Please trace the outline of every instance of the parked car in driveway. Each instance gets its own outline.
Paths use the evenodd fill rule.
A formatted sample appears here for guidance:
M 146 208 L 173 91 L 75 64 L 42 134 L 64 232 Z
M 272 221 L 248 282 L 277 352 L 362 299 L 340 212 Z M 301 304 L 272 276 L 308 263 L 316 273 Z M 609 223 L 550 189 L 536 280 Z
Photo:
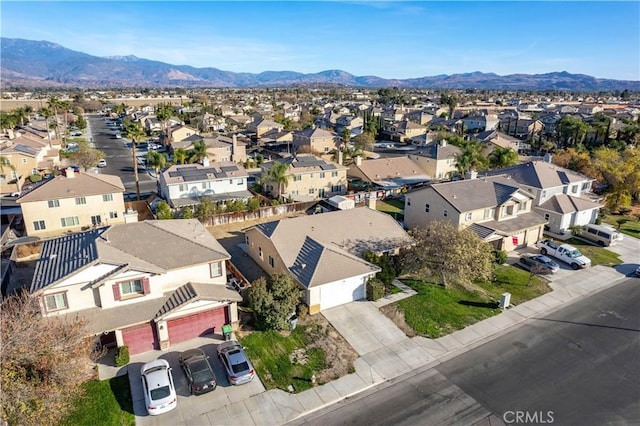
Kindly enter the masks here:
M 551 274 L 555 273 L 560 269 L 559 264 L 555 262 L 547 256 L 541 255 L 524 254 L 519 258 L 520 263 L 528 269 L 534 272 L 544 274 Z
M 166 360 L 158 359 L 151 362 L 144 364 L 141 369 L 141 378 L 146 407 L 149 415 L 159 415 L 172 410 L 177 407 L 177 398 L 172 375 L 172 370 Z
M 181 353 L 179 357 L 179 362 L 184 372 L 188 382 L 191 394 L 197 395 L 213 391 L 217 386 L 217 379 L 206 354 L 200 348 L 194 348 Z
M 242 346 L 236 341 L 227 341 L 218 345 L 217 352 L 220 359 L 225 368 L 229 380 L 232 385 L 238 385 L 248 383 L 252 381 L 255 374 L 253 366 L 246 355 Z

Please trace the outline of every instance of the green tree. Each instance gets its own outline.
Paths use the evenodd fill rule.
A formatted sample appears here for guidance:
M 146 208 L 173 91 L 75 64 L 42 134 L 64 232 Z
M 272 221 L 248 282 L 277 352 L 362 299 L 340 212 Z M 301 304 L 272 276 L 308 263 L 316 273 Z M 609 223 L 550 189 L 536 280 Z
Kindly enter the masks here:
M 171 141 L 171 134 L 169 126 L 169 121 L 173 115 L 173 107 L 169 104 L 160 104 L 156 106 L 155 111 L 156 116 L 161 123 L 163 128 L 163 132 L 165 136 L 165 143 L 170 145 Z
M 11 171 L 15 172 L 15 166 L 12 165 L 10 160 L 4 156 L 0 156 L 0 172 L 4 173 L 5 172 L 5 168 L 9 168 Z M 16 176 L 15 182 L 17 191 L 20 191 L 20 177 Z
M 136 152 L 137 143 L 141 141 L 146 137 L 146 133 L 140 122 L 126 121 L 124 123 L 124 131 L 127 138 L 131 139 L 132 143 L 132 162 L 134 173 L 134 178 L 136 186 L 136 190 L 137 200 L 140 201 L 140 189 L 138 169 L 138 164 Z
M 416 228 L 409 231 L 414 243 L 412 247 L 401 251 L 401 258 L 400 263 L 406 272 L 428 278 L 440 275 L 443 286 L 447 287 L 450 283 L 462 286 L 469 290 L 477 290 L 473 285 L 473 281 L 480 280 L 488 280 L 492 277 L 494 256 L 491 245 L 480 239 L 476 233 L 468 228 L 460 230 L 456 225 L 448 221 L 434 221 L 424 228 Z
M 506 147 L 497 147 L 489 154 L 488 159 L 489 164 L 490 168 L 495 169 L 503 168 L 518 164 L 518 155 L 512 148 Z
M 374 147 L 375 142 L 375 138 L 374 134 L 366 131 L 354 137 L 353 141 L 354 147 L 362 151 L 372 151 Z
M 151 166 L 153 168 L 156 175 L 156 181 L 160 180 L 159 179 L 159 171 L 165 167 L 167 163 L 167 158 L 165 154 L 154 151 L 149 151 L 146 156 L 146 164 Z
M 258 198 L 254 197 L 253 197 L 248 200 L 247 205 L 248 210 L 253 211 L 258 210 L 260 207 L 260 202 Z
M 451 94 L 445 93 L 443 94 L 442 94 L 440 99 L 440 103 L 446 105 L 448 109 L 448 118 L 451 118 L 450 119 L 454 117 L 454 111 L 458 104 L 458 99 L 456 94 Z
M 274 161 L 271 166 L 268 170 L 264 178 L 265 182 L 276 184 L 278 189 L 277 194 L 278 198 L 279 197 L 283 196 L 288 185 L 289 175 L 289 165 L 278 161 Z
M 568 146 L 575 146 L 583 143 L 589 129 L 589 126 L 580 119 L 569 115 L 564 115 L 556 124 L 556 128 L 560 139 L 565 147 Z
M 190 206 L 183 206 L 180 211 L 180 218 L 183 219 L 190 219 L 194 218 L 194 212 L 192 207 Z
M 69 158 L 75 163 L 83 168 L 85 171 L 90 168 L 97 166 L 99 160 L 104 159 L 106 155 L 101 151 L 90 147 L 89 143 L 83 140 L 77 144 L 78 146 L 77 150 L 70 154 Z
M 85 118 L 84 118 L 82 114 L 79 114 L 75 123 L 75 126 L 82 130 L 87 128 L 87 122 Z
M 50 97 L 47 103 L 49 109 L 52 113 L 51 117 L 54 119 L 53 125 L 54 123 L 55 137 L 56 139 L 60 139 L 59 125 L 58 118 L 58 114 L 59 110 L 63 107 L 63 103 L 55 97 Z
M 345 128 L 341 133 L 341 141 L 343 145 L 343 146 L 347 146 L 351 140 L 351 129 L 347 128 Z
M 174 219 L 173 218 L 173 214 L 170 208 L 170 207 L 166 201 L 162 201 L 157 204 L 156 209 L 156 215 L 157 219 L 162 220 Z
M 73 408 L 76 401 L 82 394 L 81 384 L 93 376 L 93 363 L 97 358 L 92 341 L 86 337 L 85 322 L 74 315 L 43 316 L 40 310 L 41 298 L 24 292 L 21 296 L 11 296 L 2 300 L 0 307 L 0 342 L 0 383 L 2 390 L 0 394 L 0 418 L 9 425 L 57 425 Z
M 202 161 L 203 159 L 208 157 L 207 150 L 207 146 L 203 140 L 198 140 L 193 143 L 193 147 L 189 151 L 189 163 L 197 163 Z
M 456 161 L 455 165 L 456 169 L 460 176 L 464 178 L 464 175 L 471 170 L 477 171 L 482 170 L 486 167 L 487 159 L 483 156 L 481 143 L 477 141 L 465 141 L 460 148 L 461 152 L 454 157 Z
M 176 148 L 174 151 L 173 155 L 173 159 L 176 164 L 184 164 L 187 159 L 189 155 L 187 151 L 183 148 Z
M 595 171 L 601 176 L 600 180 L 607 184 L 605 200 L 607 207 L 612 210 L 616 210 L 621 207 L 627 207 L 633 202 L 631 201 L 640 199 L 640 152 L 636 149 L 625 149 L 622 153 L 612 148 L 602 147 L 594 151 L 592 164 Z
M 215 201 L 210 197 L 205 196 L 201 198 L 199 203 L 196 208 L 195 212 L 195 216 L 201 221 L 205 223 L 209 222 L 211 218 L 220 212 L 220 209 Z
M 299 302 L 303 292 L 288 274 L 274 274 L 267 280 L 263 277 L 253 282 L 251 287 L 247 290 L 247 299 L 249 305 L 253 311 L 259 326 L 264 329 L 269 330 L 282 330 L 288 328 L 288 320 L 295 312 L 296 307 Z

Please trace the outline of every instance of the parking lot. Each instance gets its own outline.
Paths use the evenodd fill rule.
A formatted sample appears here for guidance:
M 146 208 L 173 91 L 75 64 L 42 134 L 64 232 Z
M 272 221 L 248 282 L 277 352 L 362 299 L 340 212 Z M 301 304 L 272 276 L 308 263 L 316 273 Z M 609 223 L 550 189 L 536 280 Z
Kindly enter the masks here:
M 223 366 L 216 353 L 217 345 L 223 341 L 218 339 L 219 335 L 210 335 L 175 345 L 165 351 L 154 351 L 138 355 L 132 356 L 128 369 L 136 425 L 210 424 L 206 414 L 223 407 L 249 398 L 266 391 L 257 374 L 251 383 L 236 386 L 230 385 Z M 178 399 L 177 407 L 170 412 L 157 416 L 149 416 L 146 410 L 140 376 L 140 370 L 143 364 L 158 358 L 165 359 L 171 366 Z M 213 391 L 202 395 L 194 396 L 190 395 L 187 380 L 178 362 L 180 352 L 194 347 L 199 347 L 208 355 L 218 381 L 218 387 Z M 238 424 L 242 423 L 239 418 Z

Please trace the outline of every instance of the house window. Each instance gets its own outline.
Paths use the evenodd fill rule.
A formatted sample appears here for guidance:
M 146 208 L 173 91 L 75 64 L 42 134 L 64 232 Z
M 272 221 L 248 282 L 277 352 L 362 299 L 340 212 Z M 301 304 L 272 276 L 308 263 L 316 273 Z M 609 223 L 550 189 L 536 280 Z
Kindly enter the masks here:
M 236 185 L 243 185 L 244 180 L 241 178 L 236 180 Z
M 331 187 L 331 191 L 334 192 L 341 192 L 342 190 L 342 186 L 340 185 L 332 185 Z
M 101 224 L 101 215 L 93 215 L 95 216 L 91 216 L 91 221 L 92 225 L 96 225 Z
M 321 172 L 320 174 L 320 178 L 323 179 L 325 178 L 325 172 Z
M 245 234 L 245 242 L 248 247 L 250 244 L 250 240 L 249 236 Z
M 545 213 L 544 215 L 544 219 L 547 221 L 549 221 L 550 217 L 550 214 L 549 213 Z
M 27 164 L 27 159 L 25 158 L 23 158 L 22 161 L 23 164 Z
M 229 182 L 230 185 L 234 184 L 233 183 L 233 179 L 230 179 Z
M 468 212 L 465 217 L 466 222 L 467 221 L 470 221 L 472 218 L 472 213 L 470 212 Z
M 79 220 L 77 216 L 73 216 L 75 217 L 71 217 L 61 218 L 61 226 L 64 227 L 74 226 L 79 225 Z
M 429 204 L 425 204 L 425 212 L 428 213 L 430 212 L 430 206 Z
M 327 153 L 329 152 L 329 147 L 325 146 L 324 148 L 324 152 Z
M 216 277 L 218 277 L 222 275 L 222 269 L 221 262 L 212 262 L 214 263 L 210 263 L 210 274 L 211 278 Z
M 332 173 L 331 171 L 331 177 L 338 177 L 338 173 L 337 171 L 333 171 Z
M 493 208 L 489 208 L 485 210 L 485 213 L 484 218 L 487 219 L 493 219 L 495 216 L 495 209 Z
M 573 185 L 571 189 L 571 192 L 574 194 L 578 193 L 578 185 Z
M 58 293 L 45 296 L 44 298 L 46 309 L 49 312 L 56 311 L 68 308 L 68 304 L 66 295 L 66 291 L 61 293 Z
M 545 189 L 544 191 L 543 189 L 541 197 L 544 198 L 545 198 L 547 193 Z
M 262 248 L 260 247 L 258 247 L 258 252 L 260 260 L 261 259 L 263 259 L 263 255 Z
M 308 195 L 313 195 L 315 193 L 315 189 L 313 188 L 309 188 L 308 193 L 310 194 Z
M 272 268 L 276 267 L 274 265 L 274 258 L 271 256 L 269 256 L 269 264 Z
M 186 184 L 180 184 L 179 186 L 179 190 L 180 192 L 184 192 L 188 191 L 188 185 Z
M 46 228 L 45 222 L 44 220 L 40 220 L 38 221 L 34 221 L 33 224 L 35 230 L 45 230 Z
M 49 200 L 48 203 L 48 207 L 51 208 L 59 207 L 60 205 L 59 200 L 55 199 L 56 200 Z
M 588 191 L 590 188 L 590 184 L 591 186 L 590 182 L 586 182 L 584 183 L 583 183 L 582 187 L 582 191 Z
M 113 194 L 103 194 L 103 202 L 108 202 L 113 201 Z
M 294 175 L 293 177 L 293 181 L 300 181 L 302 180 L 302 176 L 300 175 Z
M 111 219 L 113 219 L 118 218 L 118 214 L 117 211 L 113 211 L 109 213 Z
M 207 189 L 207 185 L 206 182 L 202 182 L 201 184 L 201 188 L 203 189 Z
M 443 215 L 444 217 L 448 217 L 448 210 L 446 209 L 443 210 Z
M 76 205 L 86 205 L 86 197 L 82 196 L 83 197 L 76 197 L 75 200 Z
M 411 202 L 410 198 L 407 198 L 407 206 L 411 206 Z
M 521 202 L 523 203 L 519 203 L 518 207 L 518 211 L 523 211 L 527 209 L 527 202 Z
M 141 279 L 136 279 L 138 280 L 133 280 L 119 283 L 120 291 L 120 295 L 124 297 L 133 295 L 144 294 L 143 283 Z

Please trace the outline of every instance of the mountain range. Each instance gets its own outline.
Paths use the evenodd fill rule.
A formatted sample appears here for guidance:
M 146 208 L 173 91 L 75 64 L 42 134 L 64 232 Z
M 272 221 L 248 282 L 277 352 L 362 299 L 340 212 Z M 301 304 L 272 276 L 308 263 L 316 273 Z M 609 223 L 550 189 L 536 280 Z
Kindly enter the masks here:
M 403 88 L 516 90 L 550 90 L 587 91 L 640 90 L 640 81 L 601 79 L 586 75 L 563 72 L 554 72 L 543 74 L 514 74 L 501 76 L 493 73 L 476 72 L 460 74 L 429 76 L 406 79 L 386 79 L 375 76 L 356 76 L 341 70 L 330 70 L 307 74 L 291 71 L 267 71 L 256 74 L 230 72 L 211 67 L 199 68 L 186 65 L 176 65 L 132 56 L 100 57 L 68 49 L 56 43 L 1 37 L 0 87 L 4 88 L 13 87 L 70 87 L 93 88 L 209 87 L 217 88 L 268 87 L 327 85 L 374 88 L 394 87 Z

